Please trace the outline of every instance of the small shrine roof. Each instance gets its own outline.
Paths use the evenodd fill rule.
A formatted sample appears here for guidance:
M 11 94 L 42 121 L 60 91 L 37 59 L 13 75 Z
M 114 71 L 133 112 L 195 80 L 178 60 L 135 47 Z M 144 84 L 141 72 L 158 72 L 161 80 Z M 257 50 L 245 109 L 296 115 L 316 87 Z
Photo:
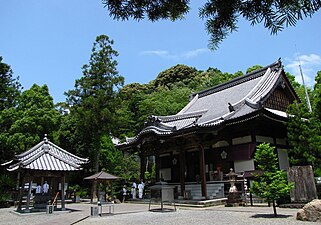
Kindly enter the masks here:
M 100 172 L 85 178 L 83 179 L 90 180 L 113 180 L 120 179 L 120 177 L 116 176 L 106 172 L 102 171 Z
M 44 140 L 25 152 L 21 154 L 15 155 L 14 159 L 7 163 L 2 165 L 8 165 L 8 171 L 14 171 L 20 168 L 25 169 L 35 170 L 56 171 L 75 171 L 83 169 L 81 166 L 89 162 L 89 160 L 84 158 L 79 157 L 61 148 L 53 143 L 49 141 L 47 137 L 45 137 Z

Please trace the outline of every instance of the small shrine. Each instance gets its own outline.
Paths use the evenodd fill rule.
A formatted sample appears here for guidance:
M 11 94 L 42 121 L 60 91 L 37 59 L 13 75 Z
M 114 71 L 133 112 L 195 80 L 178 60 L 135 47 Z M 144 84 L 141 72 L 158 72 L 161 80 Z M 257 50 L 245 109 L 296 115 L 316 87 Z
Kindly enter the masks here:
M 57 200 L 61 200 L 61 210 L 65 210 L 65 203 L 66 201 L 65 196 L 68 185 L 66 179 L 69 173 L 82 170 L 82 165 L 88 163 L 89 159 L 82 158 L 70 153 L 49 141 L 46 134 L 43 140 L 32 148 L 21 154 L 15 155 L 14 159 L 1 165 L 7 166 L 7 170 L 13 172 L 17 172 L 17 185 L 19 188 L 19 193 L 17 211 L 21 212 L 44 211 L 48 205 L 57 205 Z

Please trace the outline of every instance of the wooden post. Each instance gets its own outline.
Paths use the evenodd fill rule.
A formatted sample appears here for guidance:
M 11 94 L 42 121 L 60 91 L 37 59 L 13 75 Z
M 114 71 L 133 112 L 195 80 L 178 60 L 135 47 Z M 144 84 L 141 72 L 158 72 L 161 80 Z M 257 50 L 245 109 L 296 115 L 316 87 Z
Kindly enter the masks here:
M 181 196 L 184 196 L 185 186 L 185 152 L 186 151 L 182 150 L 180 152 L 179 158 L 180 156 L 179 160 L 180 166 L 180 180 L 181 192 Z
M 20 174 L 20 170 L 17 174 L 17 178 L 16 189 L 18 189 L 20 184 L 20 176 L 21 178 Z
M 27 197 L 26 210 L 27 212 L 31 210 L 29 208 L 30 206 L 31 195 L 32 185 L 32 180 L 30 180 L 29 183 L 28 193 Z
M 156 180 L 157 182 L 160 181 L 160 158 L 158 152 L 156 156 L 155 155 L 156 167 Z
M 61 181 L 61 210 L 64 211 L 65 209 L 65 174 L 63 173 Z
M 22 179 L 20 184 L 21 186 L 20 185 L 19 196 L 19 200 L 17 208 L 17 211 L 21 211 L 22 207 L 22 203 L 23 195 L 24 190 L 25 178 L 24 174 L 22 174 Z
M 205 164 L 204 149 L 202 145 L 200 145 L 199 154 L 200 171 L 201 183 L 202 196 L 206 198 L 204 199 L 207 199 L 207 192 L 206 181 Z
M 144 176 L 146 168 L 146 159 L 142 153 L 140 155 L 140 179 L 143 180 L 144 180 Z

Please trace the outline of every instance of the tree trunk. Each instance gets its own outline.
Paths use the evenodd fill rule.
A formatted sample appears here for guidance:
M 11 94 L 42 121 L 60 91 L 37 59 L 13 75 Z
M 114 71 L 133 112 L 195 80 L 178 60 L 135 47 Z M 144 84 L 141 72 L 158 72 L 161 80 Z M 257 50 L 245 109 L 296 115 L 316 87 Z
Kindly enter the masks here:
M 273 205 L 274 217 L 277 217 L 277 213 L 276 208 L 275 200 L 272 201 Z
M 93 199 L 97 199 L 97 201 L 101 200 L 99 198 L 98 183 L 97 181 L 93 181 L 92 195 L 92 199 L 91 202 L 92 202 L 96 201 Z M 99 172 L 99 168 L 100 154 L 100 149 L 99 147 L 96 153 L 96 158 L 94 167 L 95 171 L 95 173 L 98 173 Z

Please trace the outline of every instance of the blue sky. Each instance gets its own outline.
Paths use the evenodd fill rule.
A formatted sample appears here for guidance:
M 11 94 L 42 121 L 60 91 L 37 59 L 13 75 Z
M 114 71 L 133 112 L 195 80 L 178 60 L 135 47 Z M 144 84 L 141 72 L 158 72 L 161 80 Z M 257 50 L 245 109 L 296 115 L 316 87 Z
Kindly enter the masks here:
M 0 25 L 1 30 L 0 41 L 0 55 L 5 63 L 10 64 L 15 76 L 20 76 L 20 81 L 25 90 L 35 83 L 39 85 L 47 84 L 55 102 L 65 101 L 64 92 L 73 89 L 75 80 L 82 76 L 81 66 L 89 62 L 92 46 L 96 36 L 103 34 L 107 35 L 116 42 L 112 47 L 120 53 L 117 58 L 119 74 L 125 77 L 125 84 L 136 82 L 145 84 L 156 78 L 159 72 L 177 64 L 183 64 L 194 67 L 200 70 L 205 70 L 209 67 L 215 67 L 224 72 L 233 73 L 237 71 L 245 72 L 247 68 L 256 65 L 266 66 L 281 57 L 285 70 L 296 76 L 301 83 L 298 61 L 300 61 L 308 86 L 312 86 L 317 71 L 321 70 L 321 11 L 312 17 L 298 22 L 296 27 L 289 27 L 276 36 L 271 36 L 269 31 L 264 29 L 263 25 L 250 26 L 248 21 L 240 20 L 238 32 L 234 32 L 220 45 L 219 49 L 213 52 L 207 48 L 209 37 L 204 28 L 204 22 L 198 16 L 199 1 L 191 0 L 191 11 L 183 20 L 174 22 L 168 21 L 153 22 L 145 21 L 114 21 L 103 6 L 100 0 L 60 0 L 50 1 L 28 0 L 0 0 L 1 4 Z

